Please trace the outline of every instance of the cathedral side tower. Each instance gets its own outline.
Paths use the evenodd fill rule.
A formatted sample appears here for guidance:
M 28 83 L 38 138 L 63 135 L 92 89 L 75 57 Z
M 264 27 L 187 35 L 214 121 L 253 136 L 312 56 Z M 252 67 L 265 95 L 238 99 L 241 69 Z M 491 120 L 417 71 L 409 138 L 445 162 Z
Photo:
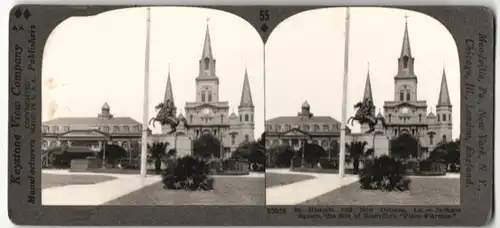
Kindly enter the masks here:
M 166 104 L 167 100 L 171 100 L 173 106 L 173 111 L 174 117 L 177 113 L 177 108 L 175 105 L 175 101 L 174 99 L 172 86 L 170 74 L 170 68 L 169 70 L 167 80 L 163 103 Z M 170 126 L 168 125 L 163 125 L 162 128 L 162 133 L 165 133 L 170 131 Z
M 363 100 L 367 98 L 372 100 L 373 102 L 372 90 L 370 78 L 369 68 L 368 70 L 365 85 L 363 97 L 362 101 Z M 368 124 L 363 124 L 360 126 L 361 132 L 365 132 L 369 130 L 369 128 Z M 374 113 L 373 115 L 375 115 Z
M 443 69 L 442 77 L 439 95 L 438 101 L 436 107 L 437 127 L 438 131 L 436 132 L 438 137 L 437 139 L 440 141 L 449 141 L 453 140 L 452 137 L 452 105 L 450 99 L 447 82 L 445 70 Z
M 245 140 L 247 141 L 251 141 L 255 140 L 254 133 L 255 124 L 254 123 L 254 106 L 248 76 L 248 72 L 245 68 L 244 82 L 243 82 L 241 98 L 238 108 L 240 126 L 240 130 L 239 134 L 241 142 Z

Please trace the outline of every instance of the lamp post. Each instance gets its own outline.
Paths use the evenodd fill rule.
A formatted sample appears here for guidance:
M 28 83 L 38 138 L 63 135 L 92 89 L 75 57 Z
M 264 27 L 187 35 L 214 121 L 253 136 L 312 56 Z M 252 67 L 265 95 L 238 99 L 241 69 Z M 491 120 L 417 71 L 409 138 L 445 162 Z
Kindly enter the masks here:
M 148 6 L 147 11 L 147 31 L 146 38 L 145 61 L 145 75 L 144 80 L 143 115 L 142 133 L 141 158 L 141 163 L 140 174 L 142 178 L 145 178 L 147 173 L 146 167 L 147 163 L 147 147 L 148 125 L 148 109 L 149 103 L 148 105 L 149 95 L 149 66 L 150 60 L 149 62 L 150 48 L 150 9 Z
M 345 33 L 345 39 L 344 62 L 344 71 L 343 84 L 342 107 L 342 115 L 341 128 L 340 141 L 341 147 L 340 145 L 339 162 L 339 174 L 342 178 L 344 176 L 345 154 L 346 133 L 346 127 L 347 105 L 348 71 L 349 41 L 350 13 L 350 9 L 348 6 L 346 9 Z

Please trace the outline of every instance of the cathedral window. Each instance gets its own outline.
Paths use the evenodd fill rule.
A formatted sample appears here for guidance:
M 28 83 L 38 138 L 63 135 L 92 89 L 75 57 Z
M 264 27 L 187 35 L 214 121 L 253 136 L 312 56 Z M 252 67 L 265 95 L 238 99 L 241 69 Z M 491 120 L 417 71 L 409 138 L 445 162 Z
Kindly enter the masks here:
M 238 116 L 240 117 L 240 122 L 242 122 L 242 115 Z
M 446 121 L 446 115 L 444 113 L 442 116 L 442 120 L 445 121 Z
M 198 137 L 200 134 L 200 130 L 196 130 L 196 136 Z
M 247 141 L 249 141 L 249 136 L 247 135 L 245 135 L 245 141 L 249 142 Z M 277 139 L 276 141 L 278 143 L 279 143 Z
M 437 117 L 438 123 L 440 120 L 440 115 L 438 113 Z
M 266 140 L 266 146 L 270 146 L 270 140 Z M 233 142 L 233 144 L 234 144 L 234 143 Z
M 205 70 L 208 70 L 209 68 L 209 63 L 210 61 L 208 57 L 204 59 L 204 66 Z
M 212 100 L 212 93 L 210 90 L 208 93 L 208 102 L 211 102 Z
M 448 120 L 451 121 L 451 114 L 448 115 Z
M 231 137 L 231 141 L 232 145 L 235 145 L 236 141 L 235 143 L 236 140 L 234 139 L 236 138 L 235 134 L 232 134 Z M 266 140 L 266 144 L 267 143 L 270 141 Z
M 442 137 L 442 141 L 445 142 L 447 141 L 447 139 L 446 135 L 443 135 Z
M 400 92 L 400 101 L 404 101 L 404 92 L 402 89 Z
M 221 123 L 223 123 L 224 115 L 222 114 L 220 115 L 221 119 Z
M 419 122 L 422 122 L 422 114 L 419 114 Z
M 217 136 L 217 130 L 213 130 L 214 137 L 215 136 Z
M 254 120 L 254 116 L 255 115 L 251 114 L 251 122 L 255 121 Z
M 389 121 L 390 122 L 391 122 L 392 114 L 390 114 L 388 115 Z
M 202 102 L 205 102 L 205 92 L 202 92 L 201 98 Z
M 403 59 L 403 67 L 406 68 L 408 67 L 408 63 L 409 59 L 408 56 L 404 56 Z
M 249 121 L 249 117 L 248 114 L 245 114 L 245 122 L 248 122 Z
M 193 121 L 193 115 L 190 115 L 190 123 L 194 122 Z
M 434 137 L 433 133 L 432 135 L 431 133 L 429 136 L 429 141 L 430 145 L 433 145 L 434 141 L 433 143 Z
M 411 100 L 410 96 L 410 92 L 409 89 L 406 93 L 406 99 L 407 101 Z
M 415 135 L 415 129 L 412 129 L 412 135 Z

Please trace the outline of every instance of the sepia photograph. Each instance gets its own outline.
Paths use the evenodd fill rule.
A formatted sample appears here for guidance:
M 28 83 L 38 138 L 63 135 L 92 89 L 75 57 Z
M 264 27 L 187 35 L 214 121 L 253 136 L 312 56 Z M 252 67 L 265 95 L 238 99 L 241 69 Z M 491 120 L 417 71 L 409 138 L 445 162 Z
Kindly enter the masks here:
M 264 44 L 255 28 L 239 16 L 219 10 L 183 7 L 143 7 L 114 10 L 88 17 L 71 17 L 59 24 L 50 35 L 44 50 L 42 74 L 43 83 L 42 96 L 42 205 L 265 205 L 264 93 L 263 89 L 264 79 Z
M 265 142 L 266 154 L 266 205 L 460 205 L 460 69 L 457 46 L 452 36 L 445 26 L 435 19 L 420 12 L 388 8 L 358 7 L 342 8 L 338 7 L 305 11 L 287 18 L 274 29 L 265 46 L 266 86 Z

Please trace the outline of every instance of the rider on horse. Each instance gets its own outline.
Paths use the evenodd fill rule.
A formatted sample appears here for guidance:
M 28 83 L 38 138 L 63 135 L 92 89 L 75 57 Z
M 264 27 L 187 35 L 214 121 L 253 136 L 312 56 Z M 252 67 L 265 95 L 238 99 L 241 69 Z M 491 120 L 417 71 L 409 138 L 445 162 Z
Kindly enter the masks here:
M 374 117 L 375 115 L 375 107 L 371 98 L 364 98 L 363 102 L 363 106 L 362 107 L 367 118 L 368 117 Z

